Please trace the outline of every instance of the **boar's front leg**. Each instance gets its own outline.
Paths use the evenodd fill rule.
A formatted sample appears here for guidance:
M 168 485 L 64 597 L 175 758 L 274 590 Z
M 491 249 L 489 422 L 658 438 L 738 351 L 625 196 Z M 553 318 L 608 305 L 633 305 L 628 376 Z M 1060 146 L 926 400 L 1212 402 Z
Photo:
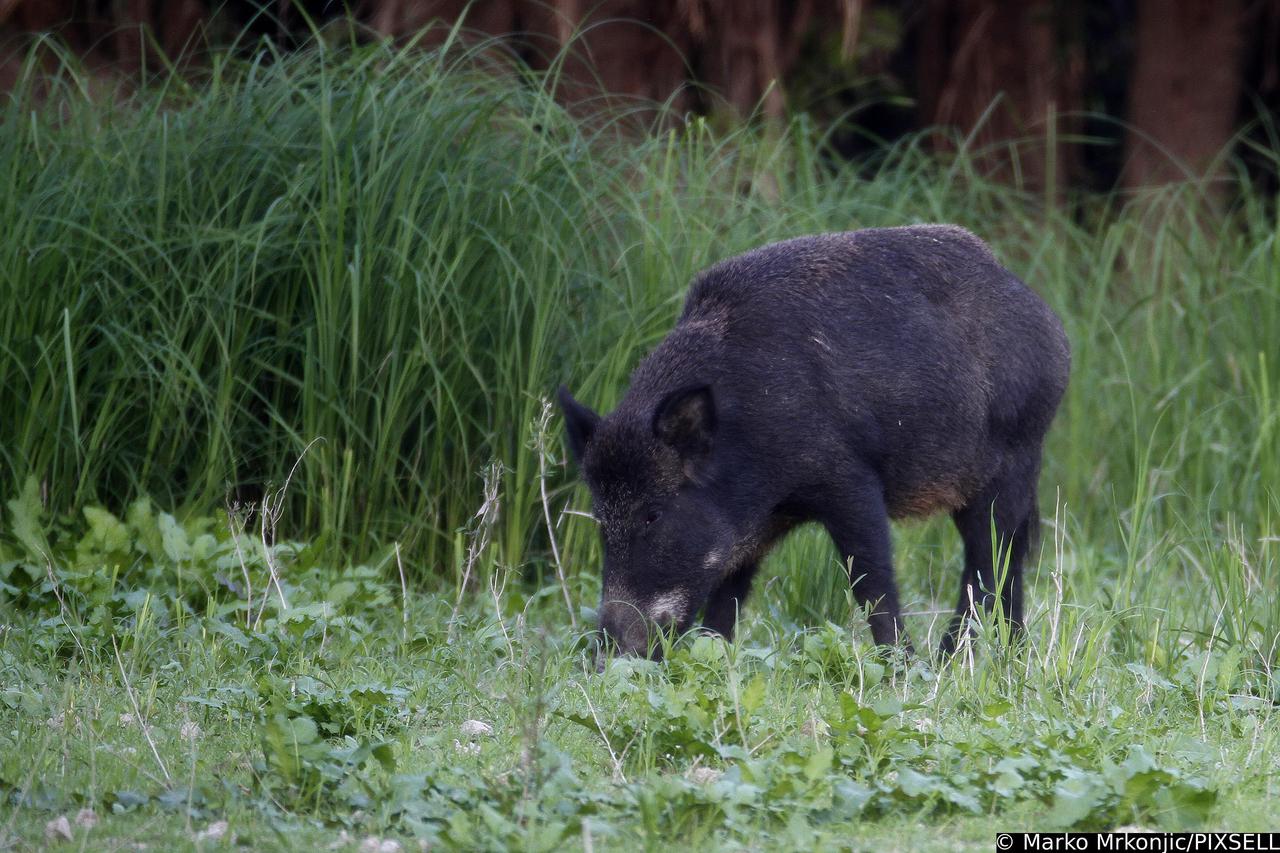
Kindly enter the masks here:
M 710 596 L 703 615 L 703 627 L 731 640 L 734 632 L 739 612 L 747 597 L 752 580 L 759 566 L 755 562 L 740 568 L 723 580 Z
M 1023 628 L 1023 565 L 1037 521 L 1036 486 L 1039 468 L 1040 449 L 1038 445 L 1010 455 L 997 477 L 968 504 L 952 515 L 964 543 L 965 563 L 959 598 L 951 623 L 940 644 L 939 654 L 945 658 L 954 652 L 969 616 L 979 609 L 990 612 L 999 596 L 1004 617 L 1008 620 L 1014 638 Z M 997 549 L 993 551 L 993 535 Z
M 868 619 L 874 641 L 881 646 L 901 645 L 909 654 L 913 649 L 902 620 L 898 594 L 893 572 L 889 519 L 882 485 L 877 476 L 867 473 L 835 494 L 821 513 L 821 520 L 833 539 L 849 570 L 854 595 L 859 604 L 869 610 Z

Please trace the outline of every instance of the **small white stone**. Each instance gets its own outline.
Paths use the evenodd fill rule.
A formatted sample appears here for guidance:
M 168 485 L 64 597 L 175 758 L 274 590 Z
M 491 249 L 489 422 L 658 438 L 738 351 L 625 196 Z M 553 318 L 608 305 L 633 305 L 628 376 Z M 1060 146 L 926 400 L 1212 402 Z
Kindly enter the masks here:
M 703 785 L 712 783 L 716 781 L 723 775 L 722 771 L 713 768 L 700 766 L 694 768 L 689 772 L 688 777 L 692 782 Z
M 202 731 L 199 725 L 192 721 L 185 721 L 180 728 L 180 736 L 185 740 L 193 741 L 199 739 L 202 735 Z
M 52 729 L 62 729 L 65 725 L 65 712 L 58 712 L 46 720 L 46 725 Z
M 478 755 L 481 751 L 480 745 L 469 741 L 464 744 L 457 739 L 454 739 L 453 744 L 455 751 L 463 754 L 474 755 Z
M 138 726 L 145 734 L 149 735 L 154 732 L 154 727 L 150 724 L 145 724 L 138 717 L 131 713 L 126 712 L 119 715 L 118 720 L 118 724 L 122 727 Z
M 226 834 L 229 828 L 228 822 L 224 820 L 220 820 L 210 824 L 195 835 L 196 842 L 209 841 L 217 841 L 223 838 Z
M 51 820 L 46 823 L 44 833 L 46 840 L 50 842 L 69 841 L 73 839 L 73 835 L 70 822 L 66 815 L 61 815 L 56 818 Z
M 360 849 L 361 853 L 400 853 L 403 849 L 399 841 L 392 839 L 381 839 L 374 836 L 368 836 L 361 844 Z
M 463 736 L 468 738 L 483 737 L 489 737 L 493 735 L 494 731 L 493 727 L 488 723 L 478 720 L 467 720 L 461 724 L 460 731 Z
M 99 821 L 97 814 L 91 808 L 83 808 L 76 814 L 75 821 L 76 825 L 87 829 L 91 829 L 97 825 Z
M 829 727 L 827 723 L 821 719 L 815 716 L 810 716 L 802 725 L 799 732 L 806 737 L 826 737 L 829 731 Z

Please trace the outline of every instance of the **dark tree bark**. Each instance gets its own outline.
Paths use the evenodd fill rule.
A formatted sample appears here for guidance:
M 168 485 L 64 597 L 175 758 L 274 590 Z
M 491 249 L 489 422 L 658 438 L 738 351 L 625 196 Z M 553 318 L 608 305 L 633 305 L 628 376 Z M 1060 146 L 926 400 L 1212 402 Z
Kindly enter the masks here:
M 653 103 L 669 102 L 677 115 L 688 107 L 686 59 L 693 45 L 679 13 L 680 0 L 559 0 L 550 6 L 530 0 L 525 0 L 524 20 L 534 35 L 534 66 L 547 64 L 560 50 L 568 48 L 556 94 L 568 104 L 583 104 L 604 98 L 626 105 L 644 108 Z
M 494 0 L 474 4 L 463 0 L 367 0 L 366 19 L 373 30 L 398 38 L 414 38 L 424 45 L 438 45 L 460 18 L 465 32 L 490 37 L 511 37 L 507 42 L 537 68 L 549 68 L 568 50 L 558 68 L 557 95 L 567 103 L 578 104 L 610 97 L 623 101 L 660 102 L 674 95 L 677 107 L 684 105 L 682 91 L 687 78 L 684 57 L 691 45 L 682 36 L 677 10 L 680 0 Z
M 749 116 L 758 106 L 767 118 L 780 118 L 785 108 L 785 95 L 781 87 L 783 72 L 793 59 L 794 45 L 790 44 L 806 27 L 812 14 L 812 2 L 785 3 L 780 0 L 744 0 L 739 3 L 707 3 L 704 29 L 699 33 L 705 46 L 705 58 L 701 65 L 706 82 L 723 95 L 730 109 L 739 117 Z
M 17 9 L 20 4 L 21 0 L 0 0 L 0 26 L 6 24 L 10 18 Z
M 550 42 L 559 48 L 571 43 L 576 57 L 566 64 L 563 92 L 570 101 L 601 96 L 602 89 L 642 102 L 669 102 L 677 116 L 693 106 L 698 97 L 689 89 L 695 80 L 710 87 L 712 107 L 722 103 L 741 118 L 760 108 L 766 118 L 779 119 L 785 110 L 785 94 L 780 82 L 797 59 L 802 40 L 815 22 L 822 21 L 842 28 L 848 50 L 856 37 L 858 20 L 866 0 L 583 0 L 559 0 L 550 6 L 531 0 L 525 0 L 524 22 L 538 21 L 538 9 L 543 9 L 543 25 L 529 28 L 552 36 Z
M 187 56 L 199 47 L 195 41 L 209 12 L 202 0 L 166 0 L 161 6 L 159 21 L 160 45 L 169 57 Z
M 47 0 L 43 2 L 30 2 L 30 0 L 21 0 L 18 17 L 25 29 L 35 31 L 44 31 L 56 29 L 74 18 L 76 3 L 72 0 Z
M 1135 188 L 1191 178 L 1211 177 L 1218 157 L 1228 145 L 1233 134 L 1241 92 L 1241 59 L 1244 45 L 1242 0 L 1138 0 L 1136 49 L 1129 89 L 1129 129 L 1126 139 L 1126 162 L 1121 175 L 1124 186 Z
M 1017 175 L 1028 187 L 1061 186 L 1074 170 L 1070 149 L 1061 139 L 1075 130 L 1076 119 L 1069 114 L 1079 108 L 1083 62 L 1081 49 L 1063 37 L 1051 0 L 928 0 L 920 32 L 917 52 L 920 117 L 922 124 L 952 127 L 965 137 L 972 136 L 971 150 L 987 170 L 1007 180 Z M 948 138 L 939 134 L 935 143 L 944 149 L 952 145 Z
M 514 32 L 518 29 L 519 10 L 523 0 L 489 0 L 469 3 L 465 0 L 371 0 L 366 18 L 369 25 L 378 32 L 395 37 L 415 36 L 423 28 L 432 27 L 423 38 L 426 44 L 438 43 L 460 18 L 464 29 L 490 36 L 503 36 Z
M 474 44 L 473 34 L 496 39 L 536 68 L 553 68 L 557 95 L 570 105 L 610 101 L 649 116 L 653 105 L 666 103 L 677 118 L 695 107 L 725 105 L 741 118 L 759 110 L 769 119 L 780 119 L 786 107 L 781 81 L 793 65 L 807 31 L 816 22 L 842 28 L 847 51 L 851 49 L 866 0 L 482 0 L 351 0 L 348 7 L 376 33 L 428 46 L 440 45 L 455 22 L 462 21 L 463 41 Z M 0 0 L 0 24 L 17 32 L 54 31 L 100 70 L 133 72 L 158 65 L 157 46 L 170 59 L 186 52 L 216 4 L 197 0 Z M 264 0 L 270 16 L 264 18 L 250 0 L 239 0 L 222 7 L 230 20 L 276 38 L 288 47 L 306 33 L 305 18 L 322 23 L 334 15 L 335 0 Z M 705 99 L 696 94 L 695 79 L 715 94 Z

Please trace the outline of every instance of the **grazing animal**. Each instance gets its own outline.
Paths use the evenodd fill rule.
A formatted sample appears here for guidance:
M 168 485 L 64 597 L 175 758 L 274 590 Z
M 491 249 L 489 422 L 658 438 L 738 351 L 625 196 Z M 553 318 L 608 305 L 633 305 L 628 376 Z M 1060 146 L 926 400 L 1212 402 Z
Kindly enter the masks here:
M 1023 560 L 1038 520 L 1036 488 L 1044 438 L 1069 380 L 1069 345 L 1058 317 L 1038 296 L 998 263 L 986 244 L 959 226 L 925 225 L 816 235 L 774 243 L 718 263 L 695 278 L 676 327 L 633 372 L 629 390 L 616 409 L 603 418 L 559 388 L 569 445 L 591 493 L 605 551 L 600 622 L 607 637 L 624 653 L 651 653 L 656 629 L 687 630 L 701 611 L 704 626 L 729 638 L 762 558 L 788 531 L 809 520 L 824 525 L 849 567 L 856 600 L 867 609 L 874 642 L 911 648 L 902 620 L 891 557 L 890 519 L 949 512 L 964 542 L 965 558 L 958 604 L 940 651 L 951 654 L 972 607 L 992 608 L 997 595 L 1015 632 L 1023 623 Z

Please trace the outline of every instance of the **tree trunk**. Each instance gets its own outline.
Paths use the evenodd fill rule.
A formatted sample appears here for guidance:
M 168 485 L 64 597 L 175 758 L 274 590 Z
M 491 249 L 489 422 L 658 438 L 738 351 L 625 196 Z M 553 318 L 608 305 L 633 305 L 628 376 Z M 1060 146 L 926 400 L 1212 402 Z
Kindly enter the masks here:
M 508 35 L 517 29 L 519 0 L 487 0 L 483 2 L 469 2 L 465 0 L 378 0 L 370 4 L 373 9 L 367 17 L 371 27 L 380 33 L 399 38 L 416 36 L 420 30 L 434 22 L 436 26 L 422 37 L 425 44 L 434 44 L 443 39 L 454 24 L 461 18 L 463 30 L 494 36 Z
M 1080 46 L 1064 42 L 1055 16 L 1053 0 L 928 0 L 918 42 L 918 88 L 922 124 L 954 127 L 969 143 L 969 150 L 988 173 L 1034 188 L 1059 188 L 1072 171 L 1071 152 L 1061 139 L 1074 129 L 1076 118 L 1062 115 L 1078 109 L 1083 68 Z M 953 145 L 950 139 L 939 134 L 934 145 L 945 150 Z
M 134 73 L 142 68 L 153 33 L 153 0 L 126 0 L 115 5 L 115 19 L 112 23 L 114 31 L 113 38 L 115 45 L 115 58 L 120 68 L 129 73 Z M 156 61 L 153 56 L 148 63 L 154 68 Z
M 1241 92 L 1240 58 L 1244 45 L 1242 0 L 1138 0 L 1136 49 L 1129 90 L 1129 129 L 1126 139 L 1126 162 L 1121 174 L 1124 186 L 1132 188 L 1155 185 L 1172 181 L 1211 177 L 1220 170 L 1220 157 L 1231 140 Z
M 202 46 L 195 41 L 209 13 L 202 0 L 167 0 L 162 6 L 159 24 L 160 42 L 167 55 L 174 60 L 187 57 Z
M 810 3 L 785 4 L 777 0 L 742 0 L 738 3 L 726 2 L 707 4 L 707 31 L 703 38 L 706 54 L 702 68 L 706 82 L 722 95 L 736 117 L 741 118 L 751 115 L 758 106 L 767 119 L 781 118 L 785 108 L 785 97 L 781 84 L 787 53 L 786 36 L 803 30 L 812 12 Z
M 534 42 L 534 66 L 545 66 L 561 50 L 567 49 L 556 93 L 561 100 L 574 106 L 604 99 L 648 113 L 651 104 L 669 102 L 678 115 L 688 105 L 686 61 L 692 46 L 686 27 L 681 26 L 676 0 L 557 0 L 550 4 L 529 0 L 524 3 L 525 28 L 543 40 Z

